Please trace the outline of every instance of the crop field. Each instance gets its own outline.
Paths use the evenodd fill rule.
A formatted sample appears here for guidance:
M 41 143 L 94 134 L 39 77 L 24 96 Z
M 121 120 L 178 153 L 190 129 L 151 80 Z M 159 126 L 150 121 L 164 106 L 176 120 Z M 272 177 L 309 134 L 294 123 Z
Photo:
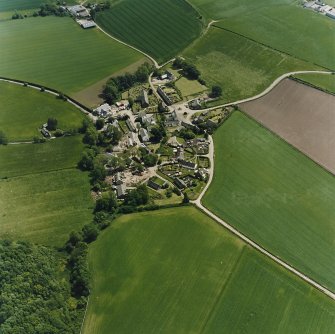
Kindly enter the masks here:
M 239 112 L 235 112 L 214 135 L 215 149 L 215 173 L 213 181 L 203 200 L 205 206 L 246 235 L 270 251 L 334 291 L 335 287 L 335 269 L 332 264 L 335 256 L 335 249 L 333 239 L 335 228 L 334 224 L 335 216 L 333 201 L 335 194 L 335 178 L 304 155 L 245 115 Z
M 334 41 L 335 31 L 335 24 L 334 20 L 296 5 L 289 5 L 277 6 L 273 5 L 271 6 L 266 6 L 255 11 L 249 11 L 244 14 L 225 19 L 216 25 L 233 31 L 271 47 L 287 53 L 296 57 L 330 69 L 335 69 L 335 45 Z
M 95 83 L 143 58 L 141 54 L 109 38 L 97 29 L 84 30 L 70 18 L 62 18 L 50 16 L 0 22 L 0 38 L 1 42 L 0 55 L 0 72 L 1 76 L 24 80 L 47 86 L 62 91 L 70 95 L 95 84 Z
M 268 94 L 260 99 L 245 103 L 240 105 L 241 109 L 265 126 L 274 132 L 328 170 L 335 174 L 335 154 L 334 150 L 335 142 L 335 96 L 307 86 L 288 79 L 283 81 L 273 90 Z
M 174 57 L 178 54 L 200 35 L 202 28 L 202 22 L 199 18 L 199 14 L 184 0 L 168 1 L 170 0 L 123 0 L 118 2 L 108 11 L 101 12 L 96 15 L 96 19 L 99 25 L 110 34 L 140 49 L 155 58 L 157 62 L 161 63 Z
M 204 36 L 191 47 L 185 51 L 184 56 L 194 62 L 209 87 L 216 84 L 221 86 L 223 90 L 223 97 L 215 103 L 230 102 L 249 97 L 261 92 L 282 74 L 296 70 L 309 70 L 317 68 L 317 67 L 266 47 L 230 32 L 214 27 Z
M 39 173 L 64 169 L 75 168 L 79 160 L 80 160 L 83 149 L 82 136 L 76 136 L 72 137 L 59 138 L 42 144 L 27 144 L 0 146 L 0 179 L 26 175 L 30 174 Z
M 335 75 L 330 75 L 310 74 L 302 74 L 294 76 L 298 79 L 302 80 L 307 83 L 315 86 L 320 88 L 321 89 L 329 92 L 335 94 Z
M 266 333 L 331 333 L 335 323 L 334 305 L 326 297 L 254 251 L 193 207 L 183 207 L 122 216 L 100 235 L 98 241 L 92 244 L 89 253 L 89 263 L 92 274 L 92 290 L 84 327 L 84 334 L 109 334 L 112 327 L 116 333 L 237 333 L 241 332 L 260 333 L 260 327 Z
M 41 136 L 39 129 L 47 121 L 49 117 L 53 117 L 57 119 L 59 128 L 63 130 L 78 129 L 81 125 L 85 115 L 79 110 L 71 104 L 63 101 L 50 94 L 41 92 L 32 88 L 21 86 L 14 84 L 0 81 L 0 103 L 1 107 L 0 114 L 0 128 L 6 135 L 9 141 L 20 141 L 31 140 L 35 136 Z
M 83 147 L 80 136 L 56 139 L 43 144 L 30 144 L 0 146 L 0 237 L 26 239 L 31 241 L 54 246 L 62 246 L 67 239 L 70 232 L 78 229 L 86 223 L 91 221 L 93 204 L 90 194 L 90 187 L 88 175 L 76 169 L 76 165 L 80 158 Z
M 248 12 L 252 13 L 259 9 L 270 6 L 275 6 L 287 4 L 291 4 L 295 2 L 295 0 L 227 0 L 223 1 L 215 0 L 190 0 L 193 6 L 209 19 L 218 20 L 236 16 L 241 15 Z
M 3 11 L 7 12 L 8 11 L 12 11 L 14 12 L 16 10 L 27 9 L 36 8 L 44 1 L 42 0 L 0 0 L 0 9 L 1 13 Z

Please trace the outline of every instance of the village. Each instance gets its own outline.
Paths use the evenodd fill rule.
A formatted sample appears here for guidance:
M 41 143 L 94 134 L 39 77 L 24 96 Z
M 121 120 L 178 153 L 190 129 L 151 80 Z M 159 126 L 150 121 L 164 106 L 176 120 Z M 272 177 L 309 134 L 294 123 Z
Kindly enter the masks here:
M 108 173 L 107 182 L 115 192 L 119 200 L 123 200 L 129 190 L 133 189 L 140 184 L 146 184 L 150 189 L 150 195 L 163 203 L 168 202 L 173 196 L 176 201 L 179 196 L 187 194 L 189 200 L 195 200 L 205 186 L 212 168 L 209 156 L 211 142 L 208 138 L 224 119 L 228 117 L 232 109 L 219 109 L 209 112 L 201 112 L 194 100 L 183 102 L 170 83 L 176 78 L 167 70 L 153 78 L 150 84 L 136 85 L 123 94 L 121 100 L 113 104 L 104 103 L 92 111 L 92 115 L 103 124 L 99 131 L 117 131 L 119 135 L 119 140 L 106 154 L 108 162 L 104 165 Z

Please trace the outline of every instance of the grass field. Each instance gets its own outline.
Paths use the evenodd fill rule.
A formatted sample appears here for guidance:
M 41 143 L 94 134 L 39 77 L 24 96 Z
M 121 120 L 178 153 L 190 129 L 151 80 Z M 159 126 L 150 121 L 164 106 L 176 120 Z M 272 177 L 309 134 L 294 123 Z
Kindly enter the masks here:
M 41 144 L 26 144 L 14 145 L 0 146 L 0 179 L 7 177 L 21 176 L 25 175 L 50 171 L 54 171 L 62 169 L 75 168 L 79 160 L 80 160 L 83 149 L 82 136 L 75 136 L 73 137 L 68 137 L 60 138 Z
M 335 229 L 334 223 L 335 213 L 333 206 L 333 199 L 335 195 L 335 178 L 305 156 L 240 112 L 235 112 L 215 134 L 215 173 L 213 181 L 203 200 L 204 204 L 216 214 L 267 249 L 307 274 L 322 284 L 335 291 L 335 269 L 332 264 L 335 257 L 334 237 Z
M 328 75 L 308 74 L 303 74 L 299 75 L 296 75 L 295 77 L 308 83 L 312 85 L 320 88 L 323 90 L 333 93 L 335 93 L 335 75 Z
M 40 4 L 43 3 L 43 0 L 0 0 L 0 12 L 4 11 L 5 12 L 18 10 L 25 9 L 30 9 L 39 7 Z
M 75 167 L 80 158 L 82 149 L 81 136 L 53 140 L 44 144 L 33 144 L 11 145 L 0 148 L 0 236 L 18 239 L 25 239 L 44 244 L 55 246 L 62 246 L 67 239 L 70 232 L 79 229 L 86 223 L 91 221 L 93 204 L 91 199 L 89 179 L 87 174 L 79 171 Z
M 189 80 L 185 77 L 181 77 L 180 79 L 175 82 L 176 86 L 181 92 L 182 96 L 187 100 L 192 98 L 192 96 L 197 95 L 207 90 L 207 86 L 202 85 L 196 80 Z
M 305 70 L 317 68 L 316 66 L 307 63 L 268 48 L 245 38 L 218 28 L 211 28 L 208 33 L 185 52 L 184 56 L 196 64 L 206 82 L 208 87 L 217 84 L 221 86 L 223 90 L 223 97 L 215 103 L 230 102 L 240 99 L 252 96 L 262 91 L 273 82 L 276 78 L 285 73 L 296 70 Z
M 217 20 L 236 16 L 241 15 L 248 12 L 252 13 L 259 9 L 270 6 L 276 6 L 286 4 L 290 4 L 295 2 L 295 0 L 231 0 L 226 0 L 222 1 L 216 0 L 190 0 L 193 6 L 209 19 Z
M 0 105 L 2 106 L 0 112 L 0 128 L 6 135 L 9 141 L 20 141 L 31 140 L 35 136 L 41 136 L 39 129 L 47 121 L 49 117 L 53 117 L 57 119 L 59 128 L 63 130 L 78 129 L 81 125 L 85 115 L 79 110 L 71 104 L 58 99 L 54 96 L 47 93 L 43 93 L 37 90 L 30 88 L 0 81 Z
M 269 46 L 299 58 L 319 65 L 331 69 L 335 69 L 335 45 L 334 41 L 335 31 L 335 24 L 334 20 L 296 5 L 286 5 L 280 6 L 272 5 L 270 6 L 265 6 L 255 11 L 249 11 L 242 15 L 237 15 L 231 18 L 227 18 L 216 24 L 265 44 Z
M 123 0 L 116 3 L 109 11 L 105 11 L 97 14 L 96 19 L 98 23 L 102 28 L 116 37 L 144 51 L 153 57 L 160 63 L 168 60 L 174 57 L 178 54 L 195 39 L 200 35 L 202 28 L 202 22 L 198 17 L 199 15 L 186 1 L 182 0 L 169 1 L 169 0 Z
M 0 22 L 0 38 L 1 42 L 0 55 L 0 76 L 30 81 L 54 88 L 71 94 L 82 90 L 143 58 L 141 54 L 109 38 L 97 29 L 84 30 L 70 18 L 49 17 L 42 17 Z
M 123 216 L 113 223 L 90 248 L 89 263 L 92 274 L 93 286 L 84 328 L 84 334 L 109 333 L 112 328 L 115 333 L 278 333 L 331 333 L 335 324 L 334 305 L 330 300 L 249 248 L 199 211 L 191 206 Z

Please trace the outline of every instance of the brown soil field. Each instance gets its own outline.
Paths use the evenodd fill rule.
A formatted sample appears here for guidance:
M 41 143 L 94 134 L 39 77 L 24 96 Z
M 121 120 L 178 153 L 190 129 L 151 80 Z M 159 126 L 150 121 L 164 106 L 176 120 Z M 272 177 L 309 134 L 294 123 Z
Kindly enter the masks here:
M 335 175 L 335 96 L 326 93 L 289 79 L 285 79 L 269 93 L 261 98 L 250 102 L 244 103 L 239 106 L 241 110 L 245 112 L 260 123 L 275 133 L 326 169 Z

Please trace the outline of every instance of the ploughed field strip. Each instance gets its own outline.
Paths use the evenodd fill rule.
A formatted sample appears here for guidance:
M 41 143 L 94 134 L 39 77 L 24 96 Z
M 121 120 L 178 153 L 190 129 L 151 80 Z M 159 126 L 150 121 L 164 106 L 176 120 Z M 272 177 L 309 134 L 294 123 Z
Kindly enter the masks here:
M 254 333 L 331 333 L 335 325 L 335 311 L 332 300 L 243 243 L 194 207 L 184 207 L 122 216 L 103 232 L 89 250 L 89 264 L 92 275 L 92 289 L 84 326 L 84 334 L 110 333 L 111 328 L 118 333 L 237 333 L 241 332 Z
M 72 94 L 90 86 L 97 82 L 143 58 L 142 54 L 113 40 L 97 29 L 83 30 L 75 21 L 68 17 L 64 18 L 50 16 L 48 17 L 38 17 L 21 20 L 13 20 L 0 22 L 0 38 L 1 42 L 0 55 L 0 76 L 29 81 L 60 90 L 67 94 Z
M 202 22 L 199 18 L 200 15 L 184 0 L 178 0 L 174 1 L 166 0 L 122 0 L 113 5 L 110 10 L 97 13 L 96 18 L 97 23 L 107 32 L 125 42 L 138 48 L 153 57 L 159 63 L 164 62 L 174 57 L 200 35 L 202 28 Z
M 335 231 L 335 212 L 333 206 L 333 200 L 335 196 L 335 180 L 333 176 L 304 155 L 247 116 L 239 112 L 235 112 L 214 135 L 215 149 L 215 172 L 213 181 L 203 200 L 204 205 L 217 215 L 269 251 L 321 284 L 333 291 L 335 290 L 335 270 L 333 264 L 335 253 L 333 238 Z
M 335 149 L 335 96 L 296 82 L 292 80 L 286 79 L 280 83 L 277 87 L 268 94 L 257 100 L 241 104 L 240 108 L 266 127 L 272 130 L 286 141 L 291 144 L 328 170 L 335 174 Z

